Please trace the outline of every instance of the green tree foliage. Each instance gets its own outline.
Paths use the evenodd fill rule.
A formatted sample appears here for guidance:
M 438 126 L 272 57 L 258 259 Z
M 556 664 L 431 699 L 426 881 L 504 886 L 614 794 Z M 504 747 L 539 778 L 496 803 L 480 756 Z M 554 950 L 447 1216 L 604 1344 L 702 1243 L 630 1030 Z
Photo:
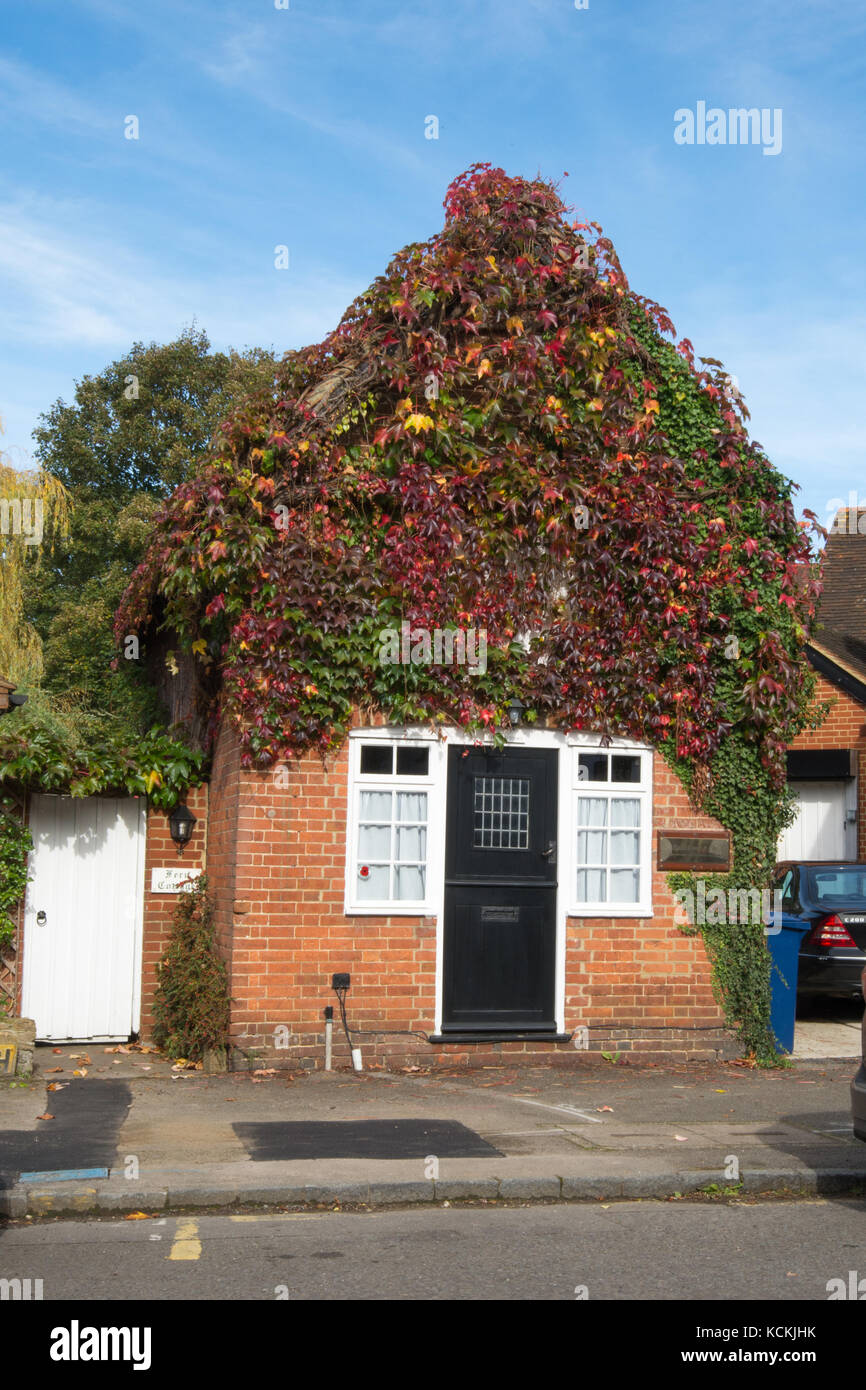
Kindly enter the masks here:
M 130 575 L 141 558 L 156 505 L 186 478 L 208 447 L 222 419 L 250 392 L 273 377 L 274 361 L 265 351 L 213 353 L 205 333 L 191 329 L 167 345 L 136 343 L 127 356 L 77 384 L 72 404 L 59 401 L 43 416 L 35 432 L 39 463 L 67 488 L 74 509 L 69 537 L 56 536 L 52 555 L 25 588 L 26 615 L 44 639 L 44 688 L 89 711 L 116 714 L 134 727 L 154 716 L 152 697 L 141 669 L 129 661 L 112 670 L 111 619 Z
M 6 715 L 0 725 L 0 781 L 16 789 L 35 787 L 85 796 L 105 792 L 146 793 L 154 804 L 166 810 L 203 775 L 205 759 L 160 728 L 165 718 L 141 661 L 118 659 L 112 631 L 113 616 L 130 576 L 144 553 L 157 507 L 207 450 L 220 421 L 248 392 L 273 379 L 274 360 L 262 351 L 212 353 L 206 334 L 190 329 L 169 345 L 135 344 L 127 357 L 77 384 L 73 404 L 57 401 L 35 432 L 42 471 L 23 480 L 45 497 L 44 540 L 32 561 L 19 541 L 10 548 L 15 565 L 0 565 L 0 657 L 10 648 L 16 653 L 0 670 L 27 687 L 28 705 Z M 0 493 L 22 485 L 22 476 L 0 468 Z
M 0 782 L 16 792 L 30 788 L 80 797 L 123 792 L 132 795 L 147 795 L 154 806 L 168 812 L 189 788 L 204 781 L 205 753 L 192 749 L 157 725 L 133 737 L 127 725 L 50 698 L 44 691 L 33 691 L 25 706 L 3 716 L 0 726 Z
M 31 836 L 21 816 L 12 805 L 0 804 L 0 950 L 15 934 L 15 922 L 10 914 L 23 898 L 27 882 L 27 856 L 32 847 Z

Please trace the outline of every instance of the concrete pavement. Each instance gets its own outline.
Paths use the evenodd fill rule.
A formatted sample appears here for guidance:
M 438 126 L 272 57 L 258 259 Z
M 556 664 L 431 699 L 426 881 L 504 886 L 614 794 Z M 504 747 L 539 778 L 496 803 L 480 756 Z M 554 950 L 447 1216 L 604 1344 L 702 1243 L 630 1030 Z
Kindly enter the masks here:
M 851 1061 L 803 1061 L 781 1070 L 760 1071 L 733 1064 L 634 1068 L 582 1057 L 577 1067 L 385 1072 L 240 1073 L 218 1076 L 177 1068 L 153 1053 L 113 1053 L 98 1045 L 38 1050 L 38 1073 L 30 1086 L 0 1087 L 1 1214 L 17 1218 L 74 1212 L 155 1213 L 192 1208 L 398 1205 L 449 1201 L 500 1202 L 648 1198 L 746 1193 L 847 1194 L 866 1192 L 866 1148 L 851 1132 L 848 1089 L 856 1065 Z M 74 1166 L 63 1166 L 64 1134 L 82 1113 L 104 1116 L 111 1133 L 93 1133 L 94 1164 L 88 1163 L 80 1122 L 74 1132 Z M 50 1148 L 42 1136 L 56 1124 Z

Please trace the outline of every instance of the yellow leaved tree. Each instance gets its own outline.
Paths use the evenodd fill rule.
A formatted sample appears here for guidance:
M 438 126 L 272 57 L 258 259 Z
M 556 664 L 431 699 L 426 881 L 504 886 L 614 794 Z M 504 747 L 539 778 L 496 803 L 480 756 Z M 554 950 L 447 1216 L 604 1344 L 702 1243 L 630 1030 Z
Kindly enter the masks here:
M 26 566 L 39 566 L 46 549 L 67 536 L 69 529 L 70 499 L 66 488 L 59 480 L 43 470 L 20 470 L 15 468 L 6 454 L 0 451 L 0 675 L 20 685 L 38 684 L 42 671 L 42 642 L 36 630 L 24 616 L 23 583 Z

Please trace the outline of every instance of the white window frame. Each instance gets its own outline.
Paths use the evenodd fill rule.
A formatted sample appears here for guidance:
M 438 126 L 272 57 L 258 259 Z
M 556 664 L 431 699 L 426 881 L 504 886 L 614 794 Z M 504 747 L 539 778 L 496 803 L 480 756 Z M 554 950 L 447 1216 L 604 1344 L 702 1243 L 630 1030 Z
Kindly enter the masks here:
M 344 910 L 346 915 L 419 917 L 438 913 L 442 894 L 441 880 L 444 871 L 440 829 L 443 820 L 444 778 L 445 764 L 441 742 L 435 734 L 383 727 L 351 730 L 349 744 L 349 789 L 345 895 Z M 419 900 L 378 900 L 360 899 L 358 895 L 360 804 L 361 792 L 378 790 L 427 793 L 427 850 L 424 898 Z M 390 774 L 361 774 L 361 746 L 372 743 L 386 743 L 393 747 L 426 747 L 429 751 L 428 773 L 425 777 Z
M 653 767 L 653 752 L 648 746 L 617 739 L 606 745 L 593 741 L 572 742 L 571 751 L 571 804 L 569 820 L 570 846 L 570 866 L 567 893 L 567 915 L 571 917 L 594 918 L 652 917 Z M 581 866 L 578 860 L 579 802 L 582 796 L 637 800 L 639 804 L 639 897 L 637 902 L 580 902 L 577 898 L 577 876 Z M 628 755 L 640 757 L 641 763 L 641 777 L 639 783 L 581 780 L 580 775 L 580 754 Z

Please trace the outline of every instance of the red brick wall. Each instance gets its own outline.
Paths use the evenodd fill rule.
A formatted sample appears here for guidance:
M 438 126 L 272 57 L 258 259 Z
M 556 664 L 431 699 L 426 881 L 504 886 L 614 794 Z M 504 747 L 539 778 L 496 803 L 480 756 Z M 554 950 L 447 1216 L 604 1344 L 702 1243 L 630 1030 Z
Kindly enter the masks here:
M 823 675 L 817 674 L 815 704 L 829 702 L 830 709 L 818 730 L 807 729 L 797 736 L 791 746 L 795 749 L 843 748 L 857 750 L 858 762 L 858 859 L 866 859 L 866 709 L 852 697 L 831 684 Z
M 434 1032 L 436 925 L 435 918 L 346 916 L 343 911 L 347 817 L 348 743 L 324 765 L 315 755 L 267 774 L 240 770 L 236 738 L 224 729 L 217 746 L 211 785 L 208 875 L 216 900 L 221 939 L 231 971 L 233 1045 L 285 1065 L 323 1065 L 323 1009 L 336 1002 L 329 982 L 334 971 L 351 972 L 350 1023 L 359 1030 L 389 1030 L 393 1035 L 361 1038 L 365 1064 L 402 1061 L 484 1064 L 500 1059 L 579 1061 L 583 1053 L 571 1045 L 528 1043 L 430 1045 L 421 1038 L 399 1036 L 399 1031 Z M 663 875 L 655 874 L 653 919 L 570 919 L 567 928 L 566 1029 L 587 1028 L 590 1051 L 614 1047 L 641 1057 L 715 1055 L 728 1044 L 710 988 L 708 963 L 701 939 L 682 935 L 674 923 L 674 902 Z M 655 760 L 656 823 L 664 829 L 717 828 L 712 821 L 693 812 L 681 784 L 658 756 Z M 335 1061 L 348 1062 L 346 1043 L 335 1025 Z
M 192 839 L 181 858 L 171 838 L 167 814 L 148 808 L 145 860 L 143 927 L 142 992 L 141 1037 L 149 1038 L 152 1027 L 152 1003 L 156 980 L 156 966 L 167 944 L 178 895 L 151 893 L 151 869 L 169 867 L 204 867 L 207 838 L 208 786 L 189 791 L 185 802 L 197 819 Z

